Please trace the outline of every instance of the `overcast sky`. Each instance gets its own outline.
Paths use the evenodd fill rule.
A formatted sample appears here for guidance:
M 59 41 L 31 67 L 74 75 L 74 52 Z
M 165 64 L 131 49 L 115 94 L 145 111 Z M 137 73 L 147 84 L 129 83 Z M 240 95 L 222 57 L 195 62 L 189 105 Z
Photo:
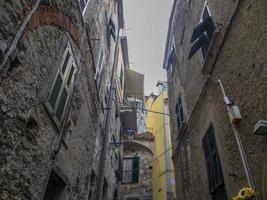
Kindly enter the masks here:
M 156 84 L 158 80 L 166 81 L 166 72 L 162 68 L 165 45 L 168 25 L 169 18 L 172 4 L 173 0 L 124 0 L 124 11 L 125 23 L 127 32 L 130 63 L 130 68 L 131 68 L 141 73 L 145 74 L 145 94 L 148 95 L 155 90 Z

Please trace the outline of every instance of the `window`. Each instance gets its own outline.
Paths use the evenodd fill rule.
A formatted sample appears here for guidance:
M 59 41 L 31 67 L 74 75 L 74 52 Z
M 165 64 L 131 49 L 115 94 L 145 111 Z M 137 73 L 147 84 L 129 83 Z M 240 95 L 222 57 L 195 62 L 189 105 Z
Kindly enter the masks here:
M 87 4 L 87 2 L 90 0 L 78 0 L 79 2 L 80 8 L 82 13 L 83 13 Z
M 110 16 L 109 21 L 108 27 L 109 33 L 113 39 L 115 42 L 116 40 L 116 28 L 115 24 Z
M 74 83 L 74 79 L 77 69 L 73 56 L 70 45 L 69 43 L 63 55 L 60 66 L 57 73 L 56 74 L 56 78 L 53 84 L 52 90 L 50 92 L 46 105 L 54 120 L 58 128 L 60 128 L 62 124 L 63 118 L 66 108 L 67 103 L 69 99 L 71 89 L 73 88 Z
M 214 129 L 212 125 L 211 125 L 206 133 L 203 138 L 203 147 L 206 164 L 209 186 L 209 190 L 213 197 L 212 199 L 217 200 L 225 200 L 226 198 L 226 194 L 224 186 L 224 180 L 222 171 L 220 161 L 219 155 L 215 138 L 214 133 Z
M 216 28 L 212 19 L 207 3 L 206 3 L 204 7 L 200 21 L 200 24 L 194 28 L 191 40 L 192 43 L 195 42 L 192 47 L 190 51 L 189 56 L 188 58 L 191 59 L 194 54 L 200 49 L 201 49 L 201 51 L 203 59 L 205 59 L 207 54 L 208 49 L 210 45 L 213 35 L 216 30 Z
M 182 103 L 181 94 L 180 92 L 178 99 L 175 110 L 176 114 L 177 120 L 178 131 L 180 131 L 184 123 L 184 116 Z
M 174 63 L 175 65 L 177 55 L 176 54 L 175 42 L 173 38 L 171 47 L 168 57 L 167 64 L 168 76 L 171 75 L 173 69 Z
M 104 64 L 104 54 L 103 47 L 102 45 L 100 51 L 99 56 L 98 63 L 96 71 L 95 78 L 97 85 L 98 90 L 100 90 L 100 86 L 103 74 Z
M 125 183 L 138 183 L 139 179 L 139 157 L 134 157 L 132 158 L 124 158 L 123 161 L 123 173 L 122 182 Z
M 52 169 L 49 179 L 49 181 L 46 190 L 44 198 L 44 200 L 52 200 L 67 199 L 66 196 L 66 185 L 62 178 L 56 173 L 54 169 Z

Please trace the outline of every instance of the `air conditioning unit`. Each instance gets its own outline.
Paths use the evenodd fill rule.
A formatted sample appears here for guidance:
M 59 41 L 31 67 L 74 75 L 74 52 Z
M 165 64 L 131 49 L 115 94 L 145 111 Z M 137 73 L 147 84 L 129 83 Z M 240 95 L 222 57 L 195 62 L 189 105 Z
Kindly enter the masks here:
M 265 120 L 261 120 L 259 121 L 258 121 L 256 125 L 254 127 L 253 133 L 256 135 L 267 135 L 267 121 Z

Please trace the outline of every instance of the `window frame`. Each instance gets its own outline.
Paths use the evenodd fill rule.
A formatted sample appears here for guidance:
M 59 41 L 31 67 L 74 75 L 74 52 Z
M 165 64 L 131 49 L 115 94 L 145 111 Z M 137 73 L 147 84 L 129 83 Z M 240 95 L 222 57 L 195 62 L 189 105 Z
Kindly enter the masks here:
M 122 181 L 121 180 L 122 184 L 137 184 L 139 183 L 140 169 L 140 157 L 136 156 L 134 157 L 124 157 L 123 160 L 123 166 Z M 125 166 L 124 162 L 125 160 L 129 160 L 133 161 L 131 163 L 131 170 L 127 170 L 127 174 L 128 173 L 130 172 L 131 174 L 131 178 L 128 182 L 128 180 L 126 181 L 124 180 L 124 176 L 126 169 L 125 171 Z M 138 173 L 137 177 L 137 180 L 134 180 L 134 160 L 138 160 L 138 168 L 137 175 Z
M 66 110 L 72 90 L 74 85 L 74 81 L 76 74 L 78 70 L 74 57 L 70 43 L 68 41 L 68 43 L 65 49 L 58 68 L 51 88 L 50 89 L 47 99 L 45 104 L 51 116 L 57 127 L 58 128 L 60 129 L 62 125 L 64 118 Z M 67 93 L 67 96 L 65 100 L 65 104 L 62 110 L 62 111 L 61 115 L 59 120 L 57 116 L 56 117 L 59 107 L 60 102 L 62 99 L 62 95 L 64 90 L 64 88 Z M 54 91 L 59 76 L 61 80 L 62 81 L 59 87 L 59 91 L 56 95 L 54 106 L 52 107 L 50 100 L 51 97 L 52 99 L 52 94 Z M 69 57 L 64 70 L 63 69 L 68 53 L 69 53 Z M 71 79 L 68 78 L 70 78 L 70 74 L 72 69 L 75 69 L 73 70 Z

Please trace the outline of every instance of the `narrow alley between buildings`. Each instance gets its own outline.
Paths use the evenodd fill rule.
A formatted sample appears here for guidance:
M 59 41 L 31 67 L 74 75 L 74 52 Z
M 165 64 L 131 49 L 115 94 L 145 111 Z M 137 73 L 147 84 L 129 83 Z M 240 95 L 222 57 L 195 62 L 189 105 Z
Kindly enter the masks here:
M 267 43 L 267 0 L 237 0 L 231 1 L 215 0 L 52 0 L 0 0 L 0 200 L 267 200 L 267 137 L 267 61 L 266 57 Z

